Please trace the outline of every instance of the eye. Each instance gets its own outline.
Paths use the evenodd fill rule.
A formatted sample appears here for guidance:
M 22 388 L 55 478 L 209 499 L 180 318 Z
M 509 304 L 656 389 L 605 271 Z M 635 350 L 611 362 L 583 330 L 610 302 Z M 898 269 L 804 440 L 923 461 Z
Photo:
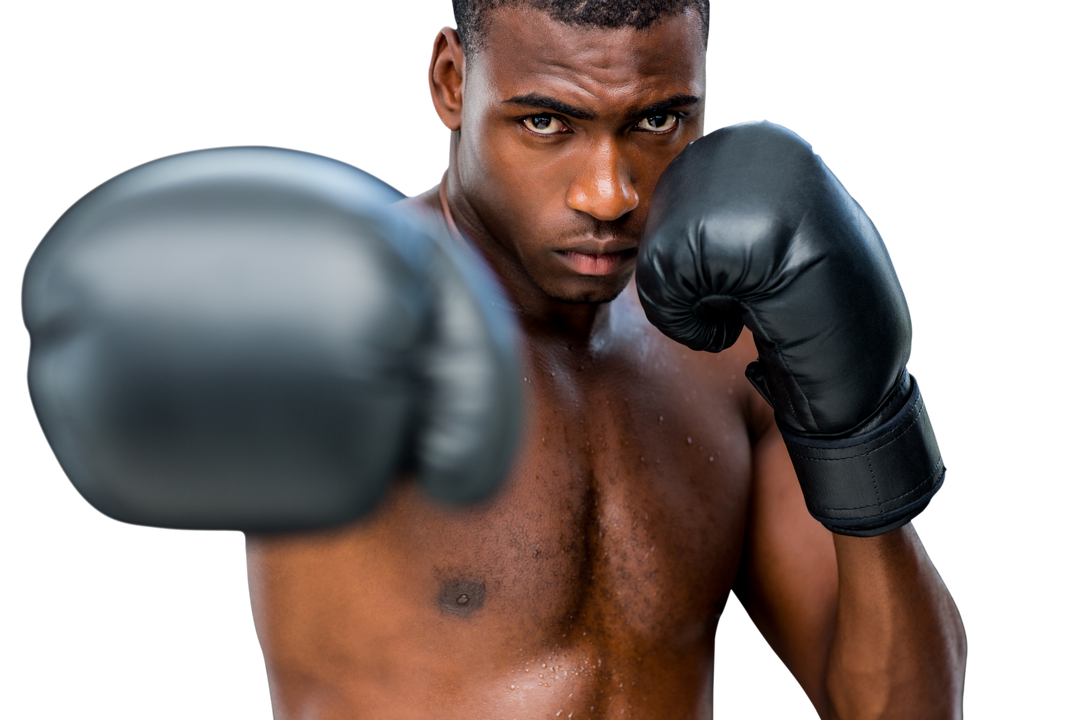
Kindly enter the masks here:
M 564 123 L 556 117 L 549 115 L 535 115 L 526 117 L 522 121 L 526 128 L 535 133 L 543 135 L 552 135 L 567 131 L 568 129 Z
M 646 117 L 637 123 L 635 129 L 658 133 L 667 132 L 675 128 L 680 118 L 676 114 L 670 113 L 665 113 Z

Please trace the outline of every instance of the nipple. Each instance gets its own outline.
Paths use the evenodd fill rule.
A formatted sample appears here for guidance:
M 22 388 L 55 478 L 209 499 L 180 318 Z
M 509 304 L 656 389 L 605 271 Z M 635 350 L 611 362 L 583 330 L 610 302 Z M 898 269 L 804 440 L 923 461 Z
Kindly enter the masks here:
M 471 615 L 480 609 L 483 605 L 485 597 L 485 586 L 483 582 L 469 579 L 454 579 L 444 583 L 441 589 L 437 603 L 443 611 L 460 616 Z

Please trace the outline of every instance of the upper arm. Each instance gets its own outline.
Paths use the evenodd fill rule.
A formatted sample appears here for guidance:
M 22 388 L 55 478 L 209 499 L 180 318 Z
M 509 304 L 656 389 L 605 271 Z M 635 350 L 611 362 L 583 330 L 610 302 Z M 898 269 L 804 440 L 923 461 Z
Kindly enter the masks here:
M 753 621 L 774 650 L 795 676 L 819 711 L 826 707 L 825 688 L 826 664 L 836 618 L 838 587 L 837 562 L 832 533 L 810 516 L 780 432 L 773 421 L 771 408 L 752 390 L 750 424 L 755 431 L 752 453 L 752 482 L 746 540 L 735 591 Z

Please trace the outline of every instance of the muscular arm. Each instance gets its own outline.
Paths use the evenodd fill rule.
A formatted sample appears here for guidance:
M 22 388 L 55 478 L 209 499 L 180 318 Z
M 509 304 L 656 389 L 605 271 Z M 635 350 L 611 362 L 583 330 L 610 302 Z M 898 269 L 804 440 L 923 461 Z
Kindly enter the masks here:
M 754 483 L 747 543 L 735 591 L 754 622 L 803 687 L 822 718 L 960 718 L 966 649 L 965 631 L 955 604 L 910 524 L 878 537 L 862 538 L 834 535 L 809 516 L 785 447 L 767 406 L 755 400 L 758 434 L 754 449 Z

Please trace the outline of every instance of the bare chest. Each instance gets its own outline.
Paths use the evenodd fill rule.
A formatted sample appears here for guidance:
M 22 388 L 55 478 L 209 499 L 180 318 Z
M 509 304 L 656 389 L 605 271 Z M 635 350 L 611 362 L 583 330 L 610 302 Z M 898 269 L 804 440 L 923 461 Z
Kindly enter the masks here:
M 429 566 L 438 606 L 449 622 L 467 620 L 491 625 L 508 644 L 629 643 L 646 647 L 657 641 L 696 643 L 709 632 L 729 593 L 741 555 L 750 478 L 750 444 L 735 387 L 741 377 L 716 356 L 701 356 L 664 345 L 659 348 L 654 345 L 607 356 L 575 368 L 535 353 L 526 368 L 529 414 L 518 463 L 502 494 L 482 508 L 460 515 L 433 516 L 411 526 L 425 528 L 412 542 L 412 561 Z
M 627 344 L 574 365 L 538 351 L 526 363 L 528 416 L 516 466 L 501 493 L 478 507 L 450 508 L 433 503 L 415 485 L 401 484 L 376 514 L 347 529 L 309 538 L 249 542 L 249 574 L 256 625 L 276 684 L 317 676 L 365 707 L 385 701 L 402 717 L 426 717 L 431 707 L 462 708 L 458 716 L 540 717 L 575 706 L 583 716 L 694 717 L 706 715 L 715 622 L 730 592 L 742 553 L 750 487 L 751 451 L 743 406 L 747 398 L 741 354 L 709 356 L 688 352 L 652 334 L 651 328 L 621 335 Z M 417 706 L 407 711 L 402 697 L 411 698 Z

